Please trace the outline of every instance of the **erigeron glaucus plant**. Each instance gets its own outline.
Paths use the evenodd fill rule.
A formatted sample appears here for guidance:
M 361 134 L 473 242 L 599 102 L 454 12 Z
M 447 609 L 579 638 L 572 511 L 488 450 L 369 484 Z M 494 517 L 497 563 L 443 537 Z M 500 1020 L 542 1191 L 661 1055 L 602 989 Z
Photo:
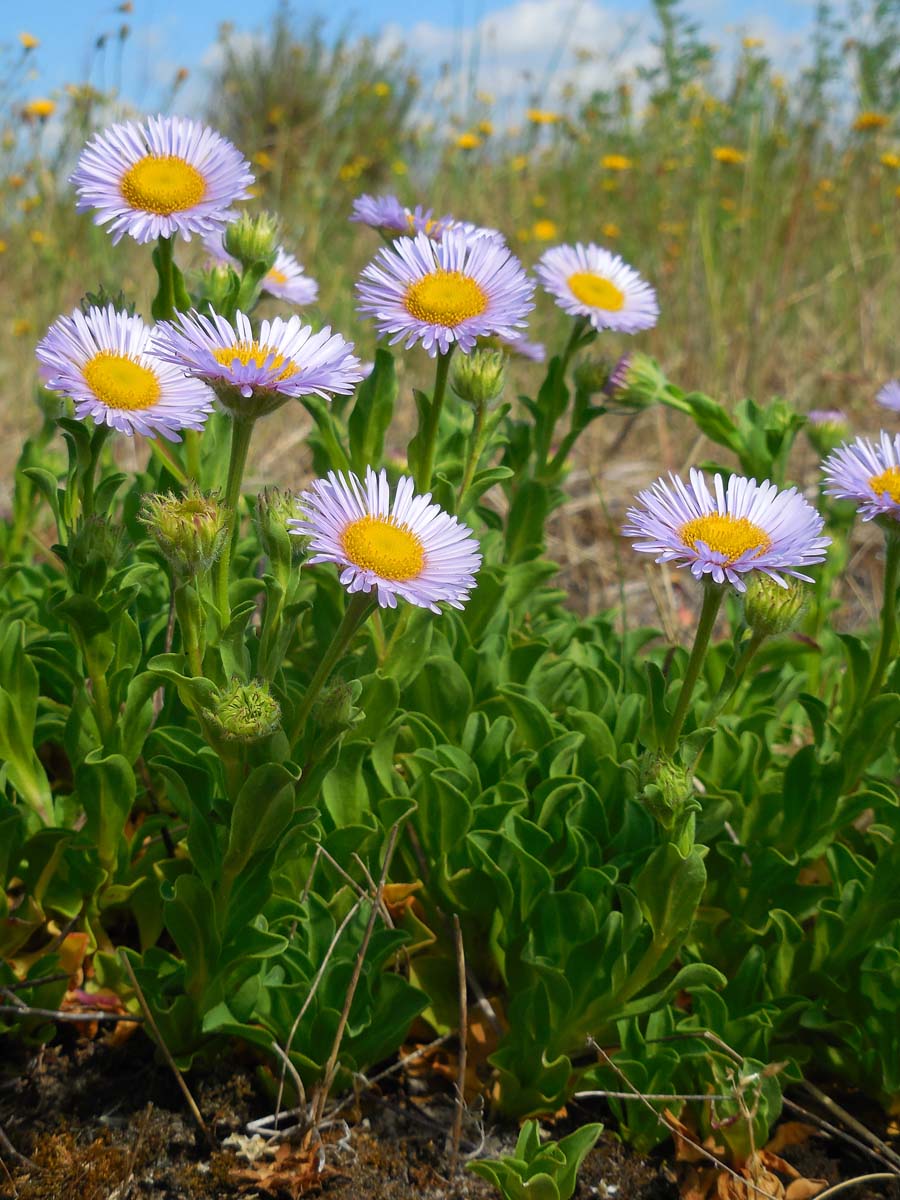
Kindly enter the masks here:
M 620 1090 L 589 1048 L 593 1037 L 643 1090 L 656 1094 L 723 1092 L 730 1070 L 759 1085 L 751 1110 L 716 1131 L 739 1158 L 777 1115 L 782 1077 L 816 1054 L 836 1074 L 890 1098 L 900 1091 L 884 988 L 899 946 L 895 725 L 900 716 L 894 628 L 898 448 L 890 437 L 833 450 L 826 492 L 850 498 L 888 532 L 881 642 L 873 655 L 865 639 L 831 633 L 824 561 L 834 536 L 805 492 L 785 482 L 793 439 L 803 426 L 833 438 L 840 424 L 746 399 L 730 413 L 704 393 L 681 391 L 638 346 L 660 315 L 654 288 L 612 253 L 586 242 L 547 251 L 537 275 L 566 315 L 566 341 L 549 359 L 525 337 L 536 285 L 499 234 L 391 197 L 359 199 L 353 216 L 387 241 L 356 285 L 370 367 L 339 331 L 290 310 L 310 298 L 310 280 L 282 246 L 274 216 L 236 212 L 251 180 L 240 151 L 195 122 L 160 118 L 110 129 L 92 139 L 74 176 L 78 201 L 117 237 L 153 241 L 157 287 L 151 315 L 96 299 L 55 321 L 37 348 L 43 382 L 69 407 L 53 419 L 69 454 L 63 470 L 49 432 L 24 452 L 5 548 L 0 636 L 0 980 L 36 1009 L 61 1004 L 68 981 L 46 982 L 82 953 L 89 993 L 103 987 L 136 1009 L 127 957 L 163 1040 L 180 1065 L 239 1038 L 270 1072 L 286 1061 L 314 1096 L 308 1119 L 320 1119 L 329 1089 L 395 1053 L 418 1016 L 445 1035 L 459 1018 L 454 918 L 497 1042 L 477 1084 L 506 1115 L 556 1113 L 580 1086 Z M 572 452 L 592 422 L 662 404 L 687 416 L 730 460 L 717 474 L 658 480 L 626 515 L 626 533 L 700 609 L 691 652 L 638 624 L 631 592 L 616 613 L 577 613 L 546 562 L 548 517 L 564 503 Z M 291 492 L 272 479 L 255 499 L 243 487 L 255 426 L 280 410 L 305 421 L 316 475 Z M 392 349 L 435 375 L 432 391 L 415 393 L 415 432 L 394 418 L 400 389 Z M 648 1146 L 665 1131 L 644 1107 L 617 1101 L 627 1135 Z M 198 277 L 180 272 L 177 240 L 197 234 L 217 261 Z M 508 397 L 506 353 L 520 353 L 533 384 L 515 407 Z M 14 1035 L 34 1033 L 34 1018 L 15 1016 Z M 710 1051 L 709 1030 L 732 1048 Z

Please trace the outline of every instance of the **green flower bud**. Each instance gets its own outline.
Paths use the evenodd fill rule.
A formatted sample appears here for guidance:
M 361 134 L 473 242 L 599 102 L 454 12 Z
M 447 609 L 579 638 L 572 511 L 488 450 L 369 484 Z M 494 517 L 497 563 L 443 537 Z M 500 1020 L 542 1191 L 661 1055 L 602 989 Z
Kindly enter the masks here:
M 235 273 L 234 269 L 226 263 L 217 263 L 210 266 L 201 276 L 200 289 L 200 296 L 216 311 L 220 310 L 226 301 L 232 288 L 232 283 Z
M 697 806 L 694 796 L 694 786 L 692 776 L 682 765 L 663 755 L 647 753 L 641 767 L 642 800 L 647 808 L 664 829 L 671 830 L 685 814 Z
M 324 732 L 340 732 L 348 728 L 351 723 L 354 700 L 358 697 L 360 689 L 358 682 L 351 683 L 338 679 L 321 695 L 315 706 L 315 715 L 318 726 Z
M 748 584 L 744 597 L 744 607 L 745 619 L 755 634 L 765 636 L 783 633 L 794 627 L 805 606 L 808 589 L 800 580 L 789 579 L 785 588 L 766 575 L 756 571 Z
M 192 483 L 185 496 L 179 497 L 172 494 L 158 494 L 145 497 L 139 519 L 146 525 L 151 535 L 170 563 L 177 575 L 190 577 L 202 574 L 210 568 L 221 552 L 226 534 L 226 512 L 217 493 L 204 494 Z
M 587 358 L 580 361 L 577 365 L 574 372 L 574 379 L 576 387 L 579 391 L 590 396 L 600 393 L 605 393 L 617 364 L 612 364 L 609 360 L 602 358 Z
M 288 521 L 298 517 L 296 493 L 271 486 L 258 495 L 255 516 L 261 544 L 264 552 L 273 564 L 296 565 L 303 557 L 303 540 L 289 532 Z
M 266 211 L 255 216 L 245 213 L 226 226 L 224 237 L 224 247 L 227 253 L 238 260 L 245 269 L 259 262 L 265 263 L 268 270 L 273 265 L 276 257 L 279 230 L 277 218 Z
M 280 725 L 281 711 L 278 702 L 271 694 L 266 682 L 256 681 L 246 685 L 235 679 L 228 690 L 220 693 L 214 708 L 205 711 L 205 716 L 224 740 L 248 743 L 258 741 L 274 733 Z
M 609 400 L 618 406 L 635 410 L 645 409 L 662 400 L 669 385 L 666 376 L 653 358 L 641 352 L 630 352 L 619 359 L 610 372 L 604 391 Z
M 123 529 L 102 516 L 96 515 L 81 521 L 65 547 L 60 547 L 56 550 L 65 561 L 73 592 L 94 597 L 100 595 L 110 574 L 115 571 L 128 546 L 127 538 Z
M 836 410 L 811 410 L 807 415 L 806 434 L 811 444 L 818 454 L 822 456 L 829 454 L 848 438 L 851 432 L 850 424 L 843 411 Z
M 479 408 L 491 404 L 502 395 L 506 380 L 506 358 L 502 351 L 482 349 L 477 349 L 467 356 L 456 356 L 451 369 L 450 382 L 451 388 L 460 399 Z

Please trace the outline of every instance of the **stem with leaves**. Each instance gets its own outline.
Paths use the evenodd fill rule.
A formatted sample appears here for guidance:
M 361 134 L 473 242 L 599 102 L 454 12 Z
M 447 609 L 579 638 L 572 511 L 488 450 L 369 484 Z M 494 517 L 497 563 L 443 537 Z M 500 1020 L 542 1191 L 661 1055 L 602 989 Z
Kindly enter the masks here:
M 422 446 L 416 478 L 416 489 L 421 494 L 430 490 L 435 458 L 437 437 L 445 395 L 451 357 L 454 349 L 452 344 L 447 351 L 439 353 L 437 358 L 434 388 L 425 420 L 425 427 L 421 432 Z
M 232 546 L 239 524 L 239 508 L 242 482 L 255 421 L 233 417 L 229 466 L 224 499 L 226 514 L 226 531 L 221 555 L 216 565 L 215 586 L 216 601 L 220 616 L 220 627 L 223 632 L 230 622 L 229 581 Z
M 670 724 L 663 749 L 671 758 L 677 745 L 695 686 L 705 659 L 715 622 L 724 594 L 724 588 L 720 585 L 707 581 L 704 585 L 703 602 L 694 641 L 674 713 Z
M 342 620 L 311 681 L 296 712 L 290 740 L 292 745 L 296 743 L 302 734 L 313 705 L 329 678 L 334 667 L 349 647 L 356 633 L 375 606 L 375 601 L 371 594 L 359 592 L 351 596 Z

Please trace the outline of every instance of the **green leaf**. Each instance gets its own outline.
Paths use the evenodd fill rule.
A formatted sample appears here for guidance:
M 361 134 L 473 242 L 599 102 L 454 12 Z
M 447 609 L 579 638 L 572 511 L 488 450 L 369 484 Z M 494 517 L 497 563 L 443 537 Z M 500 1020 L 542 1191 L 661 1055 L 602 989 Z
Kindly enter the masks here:
M 272 848 L 287 825 L 293 812 L 294 789 L 300 773 L 281 764 L 267 763 L 253 770 L 239 792 L 231 817 L 228 845 L 223 866 L 223 870 L 234 877 L 256 854 Z
M 135 798 L 136 788 L 133 769 L 126 758 L 119 754 L 102 757 L 102 751 L 96 750 L 91 752 L 77 770 L 75 777 L 77 792 L 87 817 L 85 831 L 97 848 L 101 864 L 112 874 L 114 870 L 120 849 L 124 849 L 123 831 Z
M 367 465 L 377 466 L 382 459 L 385 435 L 393 415 L 398 393 L 398 385 L 393 357 L 387 350 L 379 348 L 376 352 L 374 369 L 358 388 L 355 405 L 348 421 L 349 458 L 352 468 L 361 477 Z

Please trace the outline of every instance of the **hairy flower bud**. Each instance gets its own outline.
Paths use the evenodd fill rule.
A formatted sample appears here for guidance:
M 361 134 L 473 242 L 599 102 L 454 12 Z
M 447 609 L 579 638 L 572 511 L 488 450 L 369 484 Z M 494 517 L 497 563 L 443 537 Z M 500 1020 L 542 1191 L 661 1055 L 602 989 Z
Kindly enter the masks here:
M 58 548 L 57 552 L 65 560 L 73 591 L 80 594 L 95 597 L 100 595 L 110 574 L 114 572 L 123 556 L 128 543 L 124 530 L 104 516 L 94 515 L 80 522 L 70 539 L 67 546 Z
M 298 515 L 296 493 L 271 486 L 258 495 L 255 516 L 262 548 L 272 563 L 287 566 L 296 565 L 303 557 L 303 542 L 290 534 L 287 522 L 292 519 L 296 519 Z
M 636 410 L 644 409 L 661 400 L 669 385 L 665 375 L 655 360 L 646 354 L 635 351 L 623 355 L 610 371 L 603 391 L 609 400 L 619 406 Z
M 785 588 L 769 577 L 759 572 L 753 572 L 744 595 L 744 605 L 745 619 L 755 634 L 763 637 L 786 632 L 794 627 L 805 606 L 808 590 L 807 586 L 799 580 L 789 579 Z
M 238 260 L 245 269 L 258 262 L 263 262 L 269 270 L 274 263 L 277 251 L 278 235 L 278 221 L 271 213 L 264 212 L 254 216 L 248 213 L 244 213 L 226 227 L 224 235 L 224 247 L 227 253 Z
M 273 734 L 280 724 L 281 712 L 278 702 L 271 694 L 266 683 L 259 681 L 243 684 L 235 679 L 229 688 L 220 694 L 214 708 L 205 711 L 206 717 L 224 739 L 246 743 L 254 742 Z
M 851 431 L 850 424 L 845 414 L 840 410 L 817 410 L 810 411 L 807 415 L 806 434 L 815 451 L 823 456 L 829 454 L 848 438 Z
M 613 364 L 606 358 L 587 358 L 581 360 L 577 365 L 574 371 L 574 379 L 577 390 L 590 396 L 600 393 L 605 393 L 614 372 L 619 364 Z
M 502 351 L 483 349 L 478 349 L 465 356 L 457 356 L 451 369 L 450 386 L 457 396 L 476 407 L 483 407 L 492 403 L 501 396 L 505 386 L 506 376 L 506 358 Z
M 226 513 L 217 493 L 205 495 L 192 483 L 185 496 L 179 497 L 172 494 L 156 494 L 144 498 L 140 518 L 179 576 L 192 576 L 202 574 L 210 568 L 221 552 L 226 534 Z

